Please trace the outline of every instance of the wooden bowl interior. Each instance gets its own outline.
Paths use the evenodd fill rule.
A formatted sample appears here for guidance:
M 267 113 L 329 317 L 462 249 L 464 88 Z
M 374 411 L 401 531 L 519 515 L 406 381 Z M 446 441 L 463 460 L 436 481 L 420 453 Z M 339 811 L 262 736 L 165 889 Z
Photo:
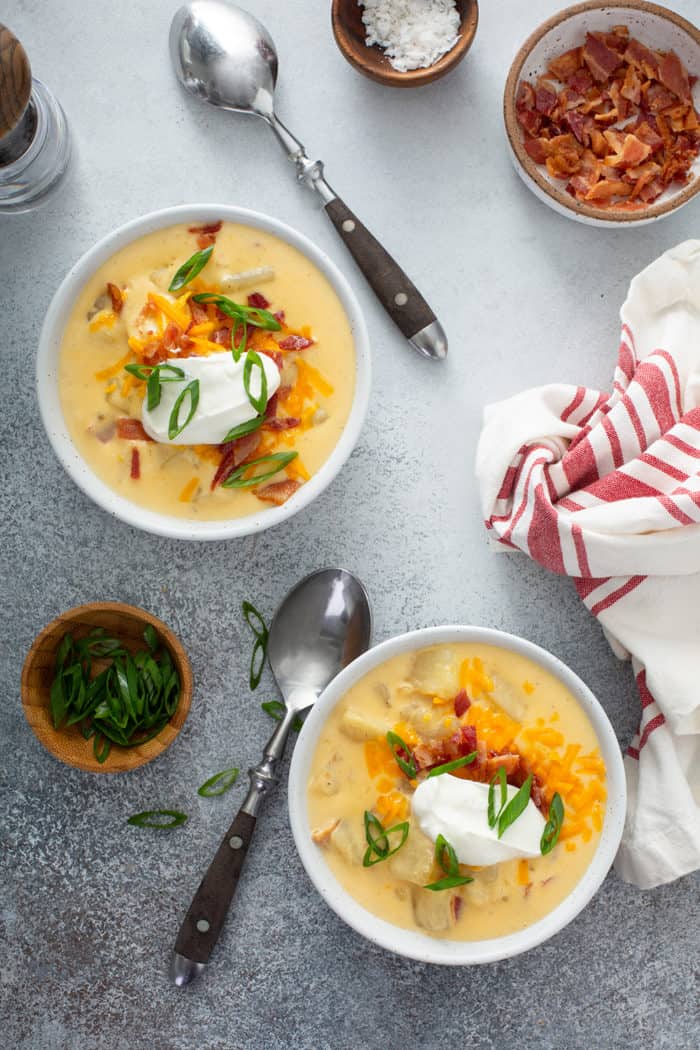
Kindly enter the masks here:
M 147 763 L 160 754 L 172 743 L 185 721 L 190 707 L 192 692 L 192 678 L 190 664 L 182 645 L 171 631 L 159 620 L 145 611 L 120 603 L 96 603 L 70 610 L 49 624 L 37 637 L 26 658 L 21 679 L 21 692 L 23 707 L 28 723 L 39 740 L 56 757 L 68 764 L 86 771 L 103 773 L 124 772 Z M 119 639 L 130 653 L 145 647 L 143 632 L 147 625 L 153 626 L 162 642 L 166 645 L 180 678 L 181 686 L 180 702 L 171 720 L 157 736 L 142 745 L 127 749 L 113 744 L 105 763 L 99 764 L 93 755 L 93 740 L 84 740 L 78 724 L 55 730 L 50 712 L 50 690 L 54 675 L 56 651 L 65 634 L 69 632 L 76 638 L 82 638 L 95 628 L 102 628 Z M 104 664 L 95 660 L 95 669 L 99 671 Z
M 460 16 L 460 37 L 456 45 L 433 65 L 427 68 L 402 72 L 395 70 L 382 49 L 376 45 L 368 48 L 365 43 L 366 30 L 362 20 L 363 9 L 358 5 L 357 0 L 333 0 L 332 19 L 334 34 L 339 47 L 346 58 L 356 69 L 378 82 L 395 86 L 415 86 L 433 81 L 448 72 L 457 65 L 469 49 L 476 33 L 478 21 L 478 0 L 457 0 L 457 6 Z

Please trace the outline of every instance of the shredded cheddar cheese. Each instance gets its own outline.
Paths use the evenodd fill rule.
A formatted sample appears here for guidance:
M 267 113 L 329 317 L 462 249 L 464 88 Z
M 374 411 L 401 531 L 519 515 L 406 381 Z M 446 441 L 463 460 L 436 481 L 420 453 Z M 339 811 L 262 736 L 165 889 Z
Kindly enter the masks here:
M 181 491 L 178 498 L 180 502 L 190 502 L 194 495 L 199 485 L 199 477 L 192 477 L 186 484 Z
M 463 661 L 460 667 L 459 679 L 461 688 L 466 689 L 470 699 L 478 699 L 483 695 L 493 693 L 494 682 L 485 671 L 482 660 L 477 657 Z
M 121 359 L 110 366 L 102 370 L 95 373 L 95 378 L 99 381 L 112 379 L 119 375 L 125 364 L 129 362 L 132 356 L 131 352 L 127 352 Z
M 89 329 L 91 332 L 95 332 L 105 327 L 110 328 L 113 326 L 116 320 L 116 314 L 111 310 L 101 310 L 89 323 Z

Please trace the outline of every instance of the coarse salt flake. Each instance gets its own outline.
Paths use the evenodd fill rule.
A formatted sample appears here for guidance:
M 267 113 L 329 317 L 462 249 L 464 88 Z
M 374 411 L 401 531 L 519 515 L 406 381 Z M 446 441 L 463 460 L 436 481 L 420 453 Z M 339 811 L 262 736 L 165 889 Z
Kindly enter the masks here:
M 454 0 L 358 0 L 358 5 L 364 8 L 362 20 L 366 28 L 366 46 L 378 45 L 384 50 L 392 66 L 400 72 L 430 67 L 443 55 L 453 48 L 459 38 L 460 17 Z

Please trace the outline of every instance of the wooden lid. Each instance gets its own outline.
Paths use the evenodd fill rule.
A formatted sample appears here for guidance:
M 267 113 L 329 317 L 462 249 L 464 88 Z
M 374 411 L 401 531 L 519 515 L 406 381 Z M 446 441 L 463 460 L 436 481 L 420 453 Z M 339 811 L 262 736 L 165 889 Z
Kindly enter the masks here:
M 30 64 L 23 46 L 10 30 L 0 23 L 0 139 L 17 125 L 26 109 L 31 93 L 32 81 Z

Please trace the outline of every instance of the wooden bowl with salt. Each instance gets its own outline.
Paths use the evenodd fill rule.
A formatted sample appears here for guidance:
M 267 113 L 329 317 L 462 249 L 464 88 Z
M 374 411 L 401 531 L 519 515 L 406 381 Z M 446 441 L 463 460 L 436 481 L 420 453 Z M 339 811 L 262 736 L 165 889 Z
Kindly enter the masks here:
M 150 762 L 170 746 L 185 722 L 192 698 L 192 674 L 189 660 L 181 643 L 169 628 L 153 615 L 137 607 L 117 602 L 99 602 L 79 606 L 64 613 L 47 625 L 36 638 L 25 660 L 21 677 L 21 695 L 24 712 L 31 729 L 45 748 L 62 762 L 85 771 L 99 773 L 125 772 Z M 140 745 L 125 748 L 113 743 L 105 762 L 99 763 L 93 753 L 93 742 L 84 738 L 78 724 L 55 729 L 50 710 L 50 693 L 55 671 L 56 654 L 63 637 L 69 632 L 76 639 L 86 636 L 96 627 L 117 638 L 130 653 L 144 648 L 144 630 L 149 626 L 153 627 L 161 644 L 167 648 L 180 680 L 180 699 L 174 714 L 158 735 Z M 100 662 L 95 658 L 95 670 Z
M 440 57 L 433 65 L 404 72 L 394 69 L 384 50 L 377 45 L 366 46 L 366 28 L 362 20 L 363 10 L 355 0 L 333 0 L 331 16 L 334 36 L 339 49 L 348 62 L 362 74 L 379 83 L 390 86 L 406 88 L 420 86 L 433 82 L 453 70 L 462 60 L 471 46 L 477 31 L 478 19 L 478 0 L 456 0 L 456 7 L 460 17 L 459 39 L 452 49 Z

